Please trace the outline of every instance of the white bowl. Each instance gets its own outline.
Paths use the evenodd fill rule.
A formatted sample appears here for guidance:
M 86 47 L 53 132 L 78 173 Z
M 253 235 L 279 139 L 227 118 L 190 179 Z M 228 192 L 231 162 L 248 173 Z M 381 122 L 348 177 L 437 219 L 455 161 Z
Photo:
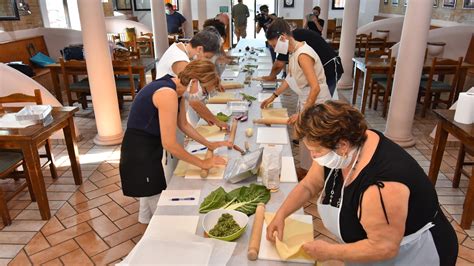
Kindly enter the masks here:
M 209 212 L 205 215 L 203 219 L 202 224 L 203 229 L 209 237 L 218 239 L 226 241 L 231 241 L 236 239 L 241 236 L 246 229 L 249 220 L 248 216 L 244 213 L 238 211 L 232 210 L 217 209 Z M 227 214 L 225 213 L 231 214 L 236 222 L 241 228 L 241 229 L 233 234 L 223 237 L 219 237 L 213 236 L 208 232 L 218 223 L 218 219 L 223 215 L 221 214 Z

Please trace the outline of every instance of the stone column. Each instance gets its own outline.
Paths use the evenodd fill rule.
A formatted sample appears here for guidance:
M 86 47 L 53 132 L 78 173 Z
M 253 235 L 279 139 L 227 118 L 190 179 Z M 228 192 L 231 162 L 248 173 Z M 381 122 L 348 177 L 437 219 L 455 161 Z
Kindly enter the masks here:
M 182 8 L 182 15 L 186 18 L 186 22 L 184 24 L 184 36 L 189 38 L 193 37 L 193 22 L 192 13 L 191 0 L 181 0 Z
M 205 20 L 207 20 L 207 0 L 198 0 L 198 27 L 200 31 L 201 29 L 202 31 Z
M 325 39 L 327 39 L 327 31 L 329 15 L 329 0 L 320 0 L 320 3 L 321 13 L 319 17 L 325 21 L 324 24 L 322 33 L 322 37 Z
M 417 97 L 419 90 L 420 80 L 424 63 L 424 56 L 426 48 L 432 13 L 432 0 L 418 0 L 416 1 L 410 1 L 406 11 L 402 32 L 394 78 L 393 86 L 388 115 L 385 133 L 386 136 L 403 147 L 407 147 L 415 145 L 415 141 L 412 134 L 412 128 L 416 106 Z
M 151 11 L 152 27 L 154 40 L 154 44 L 155 58 L 159 59 L 165 52 L 169 48 L 167 26 L 166 16 L 165 12 L 164 1 L 160 0 L 150 0 L 151 6 Z
M 337 88 L 352 88 L 353 84 L 352 74 L 353 70 L 353 66 L 352 59 L 354 55 L 356 40 L 356 35 L 358 24 L 358 18 L 359 12 L 360 0 L 350 0 L 345 2 L 343 17 L 341 37 L 340 44 L 339 55 L 342 61 L 344 72 L 338 84 Z
M 123 134 L 119 110 L 111 56 L 107 39 L 103 7 L 101 0 L 90 0 L 88 1 L 78 1 L 78 7 L 82 30 L 82 34 L 89 82 L 98 135 L 92 140 L 99 145 L 113 145 L 121 143 Z

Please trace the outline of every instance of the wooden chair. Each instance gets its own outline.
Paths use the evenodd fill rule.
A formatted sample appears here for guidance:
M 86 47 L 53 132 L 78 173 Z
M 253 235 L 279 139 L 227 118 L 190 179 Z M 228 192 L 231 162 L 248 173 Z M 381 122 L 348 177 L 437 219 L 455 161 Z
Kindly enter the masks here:
M 122 109 L 124 100 L 123 95 L 131 95 L 133 101 L 137 92 L 139 89 L 139 82 L 138 78 L 133 75 L 131 64 L 129 60 L 113 60 L 113 67 L 117 92 L 119 100 L 119 108 Z
M 90 95 L 90 88 L 88 79 L 84 78 L 80 80 L 77 79 L 77 76 L 87 76 L 87 69 L 85 61 L 75 60 L 70 60 L 66 61 L 62 58 L 60 58 L 60 62 L 63 79 L 68 101 L 68 105 L 72 106 L 74 102 L 77 101 L 81 103 L 83 109 L 87 109 L 87 95 Z M 73 91 L 76 95 L 77 100 L 73 100 L 72 95 Z M 74 82 L 70 83 L 70 79 L 71 75 L 73 77 L 73 81 Z
M 331 35 L 331 39 L 334 41 L 340 41 L 341 36 L 342 26 L 336 26 L 334 31 L 333 31 Z
M 387 58 L 387 62 L 391 57 L 391 49 L 386 49 L 384 50 L 374 50 L 376 51 L 366 50 L 365 53 L 365 63 L 367 64 L 368 60 L 372 58 L 380 58 L 384 57 Z M 379 80 L 384 81 L 388 80 L 387 79 L 387 74 L 386 73 L 382 74 L 372 74 L 371 77 L 369 85 L 370 93 L 369 102 L 368 104 L 370 109 L 372 106 L 372 102 L 374 90 L 374 86 Z
M 34 95 L 28 95 L 17 93 L 2 97 L 0 97 L 0 104 L 11 103 L 34 103 L 40 106 L 43 102 L 42 101 L 41 93 L 39 89 L 34 89 Z M 54 161 L 54 157 L 51 151 L 51 144 L 48 138 L 44 144 L 46 154 L 40 154 L 40 158 L 46 158 L 47 162 L 43 166 L 43 167 L 49 164 L 51 175 L 54 179 L 58 178 L 57 172 Z
M 358 34 L 356 37 L 356 49 L 355 56 L 357 57 L 361 57 L 365 55 L 367 45 L 368 41 L 372 36 L 372 33 L 368 33 L 370 34 Z
M 467 152 L 469 155 L 474 157 L 474 147 L 464 146 L 466 145 L 461 144 L 460 149 L 458 155 L 457 163 L 456 163 L 452 186 L 454 188 L 458 188 L 459 186 L 461 175 L 462 174 L 466 175 L 466 176 L 470 177 L 470 174 L 464 171 L 463 168 L 464 165 L 469 165 L 473 167 L 474 167 L 474 162 L 472 161 L 465 162 L 465 156 Z
M 149 52 L 144 54 L 148 54 L 152 57 L 154 57 L 153 37 L 153 34 L 151 33 L 146 33 L 140 32 L 141 36 L 137 38 L 137 46 L 138 50 L 141 54 L 142 51 L 148 52 L 147 51 Z
M 427 109 L 433 104 L 433 108 L 437 108 L 436 107 L 438 103 L 445 103 L 449 107 L 452 103 L 455 96 L 454 94 L 456 90 L 457 83 L 459 78 L 459 71 L 463 61 L 463 57 L 459 57 L 458 60 L 433 58 L 430 70 L 429 75 L 426 79 L 422 79 L 420 83 L 420 87 L 419 100 L 423 95 L 424 97 L 421 116 L 425 117 Z M 447 75 L 453 75 L 451 82 L 447 82 L 435 80 L 433 76 L 438 75 L 444 76 Z M 448 99 L 441 99 L 441 93 L 449 93 Z
M 388 111 L 389 99 L 393 85 L 393 79 L 395 70 L 396 62 L 396 57 L 390 57 L 390 64 L 389 69 L 385 78 L 385 79 L 380 78 L 373 84 L 374 92 L 372 90 L 370 97 L 370 101 L 374 95 L 375 96 L 374 103 L 374 110 L 377 110 L 379 97 L 383 95 L 383 106 L 382 117 L 386 117 Z
M 387 47 L 387 39 L 386 37 L 382 38 L 374 37 L 376 38 L 369 38 L 366 44 L 366 45 L 365 49 L 370 51 L 375 50 L 384 50 L 389 47 Z
M 10 151 L 6 150 L 0 150 L 0 179 L 4 179 L 14 173 L 19 166 L 24 165 L 23 157 L 21 152 Z M 5 194 L 0 187 L 0 214 L 2 218 L 3 224 L 6 226 L 12 223 L 11 219 L 7 205 L 7 199 Z M 22 186 L 19 192 L 23 190 L 24 186 Z M 30 193 L 33 190 L 29 189 Z M 29 180 L 27 182 L 29 185 Z M 26 167 L 23 168 L 26 169 Z

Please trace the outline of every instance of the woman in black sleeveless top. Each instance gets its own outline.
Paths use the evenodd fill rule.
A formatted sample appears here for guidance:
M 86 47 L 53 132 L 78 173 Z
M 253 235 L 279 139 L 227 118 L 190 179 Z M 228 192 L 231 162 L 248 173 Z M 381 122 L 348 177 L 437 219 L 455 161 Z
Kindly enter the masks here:
M 435 189 L 418 163 L 403 149 L 385 137 L 382 133 L 368 129 L 362 114 L 350 105 L 341 102 L 329 101 L 307 109 L 300 117 L 295 127 L 297 134 L 309 148 L 314 161 L 312 166 L 304 180 L 297 185 L 280 208 L 271 224 L 267 227 L 267 238 L 274 241 L 273 232 L 277 232 L 281 240 L 283 232 L 284 219 L 299 208 L 312 197 L 320 194 L 317 204 L 319 214 L 326 228 L 338 238 L 340 244 L 332 244 L 319 240 L 312 241 L 303 245 L 304 251 L 318 261 L 333 260 L 345 261 L 349 265 L 455 265 L 458 252 L 458 246 L 456 234 L 440 208 Z
M 203 160 L 188 153 L 176 140 L 176 132 L 178 128 L 186 135 L 212 150 L 222 146 L 229 146 L 229 142 L 209 142 L 196 131 L 188 122 L 186 118 L 185 101 L 181 100 L 183 96 L 193 100 L 202 100 L 219 85 L 219 79 L 214 64 L 206 60 L 197 60 L 188 64 L 182 72 L 176 77 L 167 75 L 149 84 L 138 93 L 132 105 L 121 149 L 120 172 L 123 192 L 125 196 L 140 197 L 139 222 L 148 223 L 156 207 L 157 195 L 166 188 L 166 182 L 161 161 L 163 147 L 177 158 L 204 169 L 209 169 L 217 165 L 225 164 L 225 160 L 218 156 Z

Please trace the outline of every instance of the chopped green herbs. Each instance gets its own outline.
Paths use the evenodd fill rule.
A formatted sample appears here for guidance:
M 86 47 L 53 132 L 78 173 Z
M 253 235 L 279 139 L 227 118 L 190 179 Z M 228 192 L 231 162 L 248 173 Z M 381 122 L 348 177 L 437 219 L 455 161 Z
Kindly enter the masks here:
M 209 234 L 215 237 L 225 237 L 233 234 L 240 230 L 241 228 L 234 219 L 232 215 L 227 213 L 225 213 L 218 219 L 218 223 L 209 231 Z

